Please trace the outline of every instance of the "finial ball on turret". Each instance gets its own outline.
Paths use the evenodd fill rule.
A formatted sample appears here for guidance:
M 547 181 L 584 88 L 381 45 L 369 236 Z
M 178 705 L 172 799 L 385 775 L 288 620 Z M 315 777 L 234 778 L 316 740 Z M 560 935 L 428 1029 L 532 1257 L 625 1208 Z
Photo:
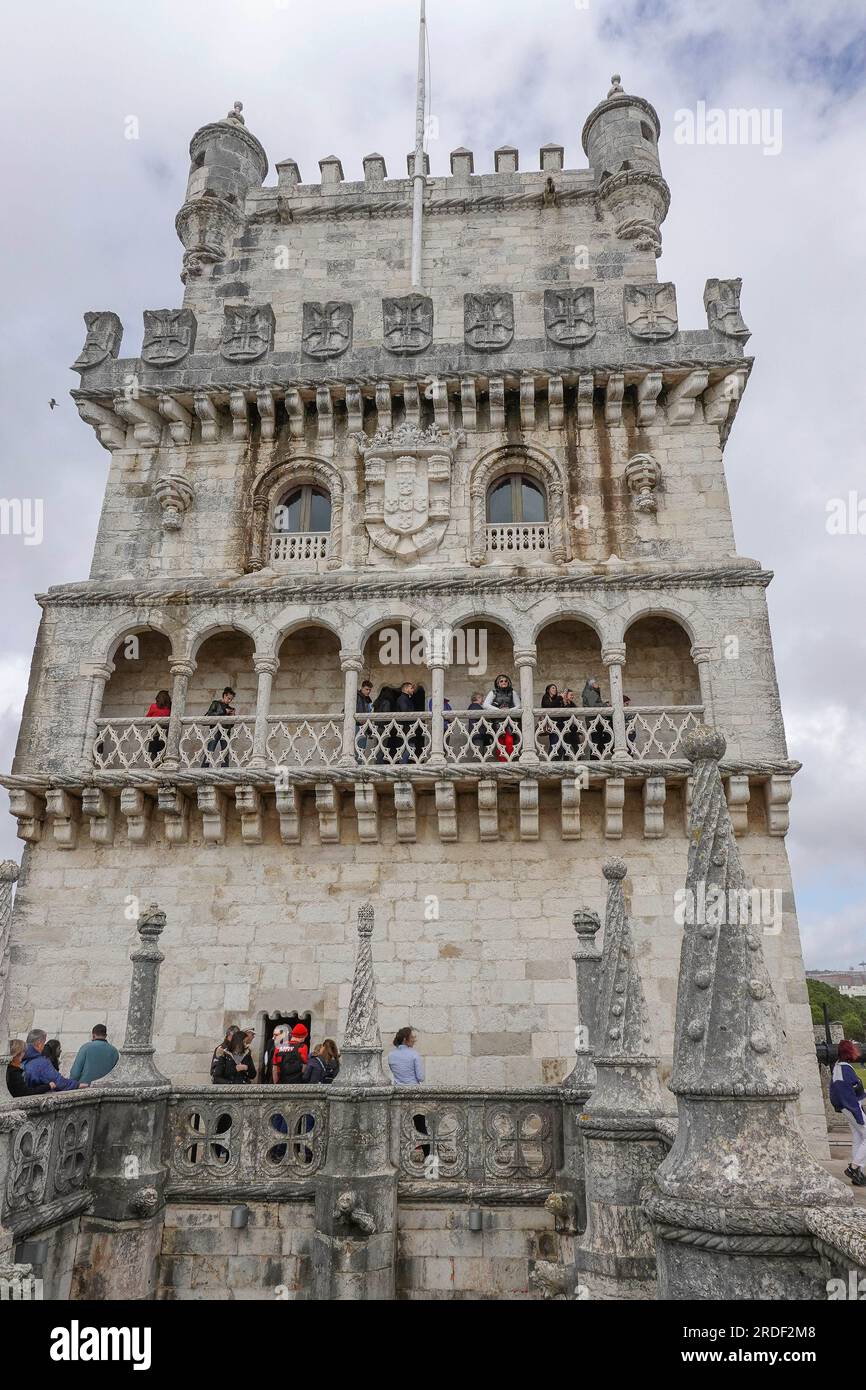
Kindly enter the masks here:
M 726 739 L 722 732 L 704 725 L 699 725 L 684 736 L 682 743 L 683 753 L 688 760 L 694 763 L 707 760 L 720 761 L 726 750 Z
M 619 881 L 624 879 L 627 874 L 627 867 L 625 861 L 619 858 L 613 858 L 606 861 L 603 866 L 602 871 L 605 878 L 609 881 Z

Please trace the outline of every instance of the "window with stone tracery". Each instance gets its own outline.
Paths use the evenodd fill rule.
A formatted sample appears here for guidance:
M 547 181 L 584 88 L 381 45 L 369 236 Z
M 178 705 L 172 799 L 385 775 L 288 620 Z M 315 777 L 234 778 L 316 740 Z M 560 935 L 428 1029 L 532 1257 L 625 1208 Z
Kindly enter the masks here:
M 290 490 L 274 509 L 273 530 L 278 533 L 321 533 L 331 531 L 331 498 L 324 489 L 308 484 Z
M 491 525 L 516 523 L 543 524 L 548 521 L 546 496 L 543 487 L 524 474 L 512 473 L 499 478 L 489 489 L 487 499 L 487 522 Z

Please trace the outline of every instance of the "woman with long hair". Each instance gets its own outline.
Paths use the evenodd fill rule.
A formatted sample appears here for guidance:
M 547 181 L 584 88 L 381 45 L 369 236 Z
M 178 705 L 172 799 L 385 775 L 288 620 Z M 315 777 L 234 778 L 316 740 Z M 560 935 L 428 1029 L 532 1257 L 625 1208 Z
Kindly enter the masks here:
M 851 1136 L 851 1162 L 845 1171 L 854 1186 L 866 1186 L 866 1174 L 863 1170 L 866 1165 L 866 1115 L 863 1108 L 864 1086 L 853 1065 L 861 1056 L 859 1044 L 846 1038 L 838 1044 L 837 1060 L 833 1068 L 829 1095 L 831 1103 L 837 1112 L 844 1114 Z

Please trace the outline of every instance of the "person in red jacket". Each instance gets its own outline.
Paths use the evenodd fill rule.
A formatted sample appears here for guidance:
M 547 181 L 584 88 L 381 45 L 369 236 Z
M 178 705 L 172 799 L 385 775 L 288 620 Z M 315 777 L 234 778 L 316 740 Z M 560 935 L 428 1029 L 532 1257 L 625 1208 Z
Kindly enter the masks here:
M 167 720 L 171 713 L 171 698 L 167 690 L 159 690 L 156 695 L 155 699 L 148 709 L 146 716 L 149 719 L 161 718 Z M 155 762 L 166 746 L 164 737 L 167 733 L 167 725 L 157 725 L 148 744 L 148 751 L 152 761 Z
M 293 1028 L 287 1043 L 280 1046 L 275 1046 L 273 1056 L 273 1084 L 300 1084 L 303 1079 L 303 1070 L 309 1059 L 309 1049 L 307 1044 L 308 1030 L 303 1024 L 298 1023 Z

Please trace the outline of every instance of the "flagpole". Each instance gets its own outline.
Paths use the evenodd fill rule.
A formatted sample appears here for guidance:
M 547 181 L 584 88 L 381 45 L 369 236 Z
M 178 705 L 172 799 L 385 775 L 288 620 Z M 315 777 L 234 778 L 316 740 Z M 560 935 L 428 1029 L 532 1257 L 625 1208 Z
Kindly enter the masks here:
M 413 183 L 413 210 L 411 268 L 411 279 L 413 288 L 420 288 L 421 282 L 422 245 L 423 231 L 423 202 L 425 185 L 424 160 L 424 147 L 426 102 L 425 79 L 426 41 L 426 15 L 425 0 L 420 0 L 419 48 L 416 105 L 416 132 Z

